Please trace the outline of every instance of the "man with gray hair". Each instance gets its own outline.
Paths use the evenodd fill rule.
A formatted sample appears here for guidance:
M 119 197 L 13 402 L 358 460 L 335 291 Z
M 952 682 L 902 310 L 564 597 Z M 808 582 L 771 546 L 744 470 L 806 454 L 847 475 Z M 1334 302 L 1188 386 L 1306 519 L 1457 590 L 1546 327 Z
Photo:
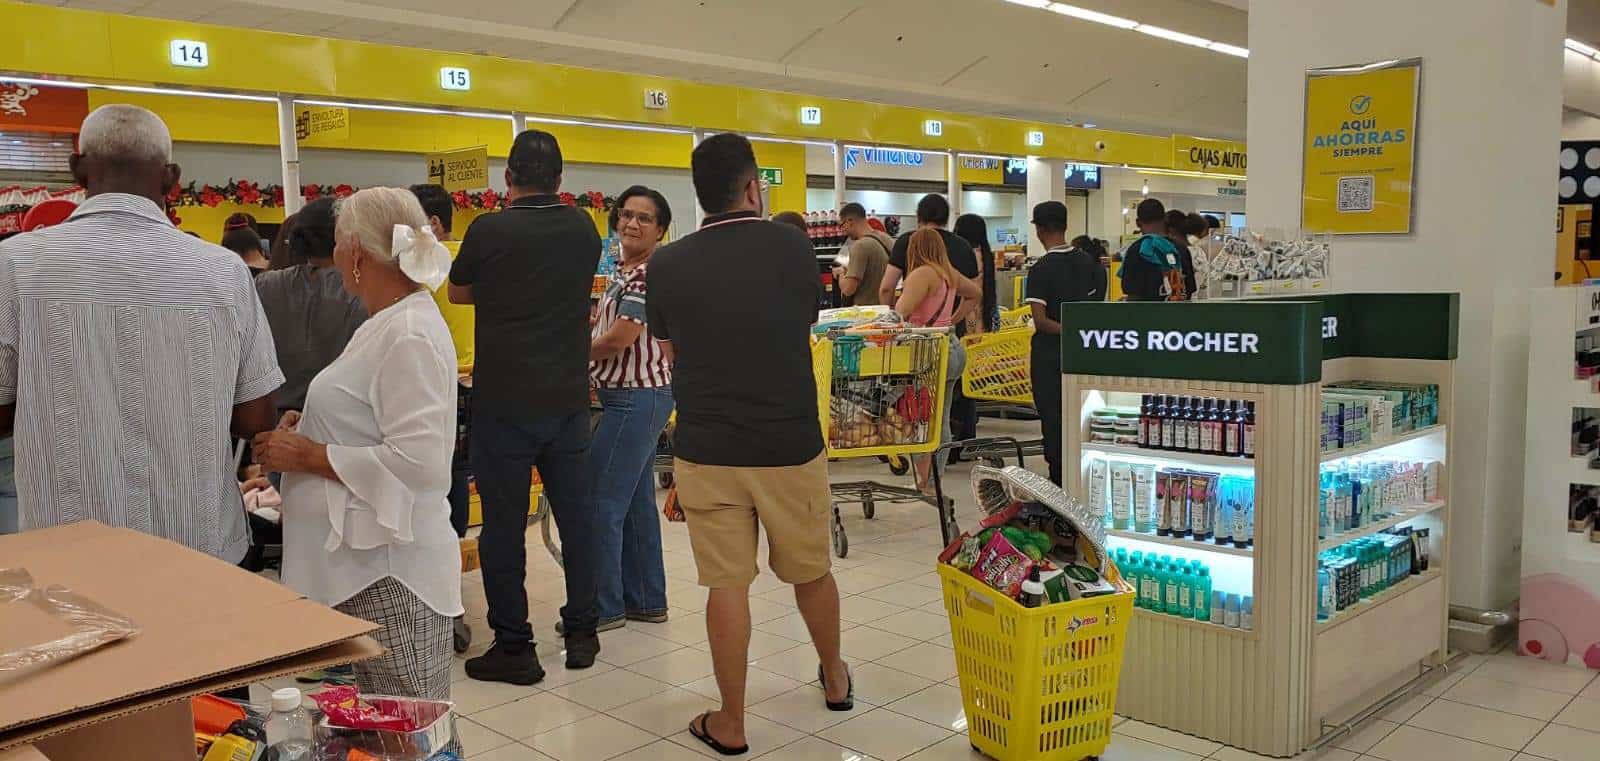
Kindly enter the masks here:
M 88 196 L 65 223 L 0 241 L 0 436 L 14 432 L 21 529 L 26 530 L 90 519 L 163 537 L 236 564 L 248 548 L 246 520 L 230 453 L 229 434 L 246 438 L 275 427 L 275 409 L 270 393 L 283 383 L 269 330 L 247 269 L 238 255 L 177 230 L 163 211 L 164 196 L 179 180 L 180 168 L 171 162 L 171 137 L 161 118 L 142 108 L 119 104 L 99 107 L 84 120 L 69 168 Z

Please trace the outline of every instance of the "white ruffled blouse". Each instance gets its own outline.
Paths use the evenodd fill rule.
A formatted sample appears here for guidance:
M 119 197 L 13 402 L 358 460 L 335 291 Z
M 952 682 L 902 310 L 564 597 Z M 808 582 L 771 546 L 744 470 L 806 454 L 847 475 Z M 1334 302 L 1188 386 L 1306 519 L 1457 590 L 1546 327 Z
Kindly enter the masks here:
M 342 354 L 311 381 L 298 431 L 312 440 L 327 444 L 328 458 L 340 482 L 305 473 L 288 473 L 283 480 L 283 583 L 325 605 L 338 605 L 385 577 L 395 577 L 439 615 L 462 615 L 459 543 L 449 521 L 448 494 L 456 426 L 457 384 L 455 351 L 448 329 L 428 291 L 418 291 L 372 316 L 355 333 Z

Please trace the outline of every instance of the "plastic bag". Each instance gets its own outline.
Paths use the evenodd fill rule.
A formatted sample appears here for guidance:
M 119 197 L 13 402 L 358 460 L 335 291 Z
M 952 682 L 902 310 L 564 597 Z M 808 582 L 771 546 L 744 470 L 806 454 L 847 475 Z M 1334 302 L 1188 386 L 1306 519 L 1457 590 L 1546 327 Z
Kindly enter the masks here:
M 33 644 L 0 653 L 0 681 L 19 678 L 37 668 L 76 657 L 110 643 L 138 633 L 139 629 L 131 620 L 61 586 L 37 587 L 29 572 L 20 568 L 0 568 L 0 619 L 4 619 L 6 606 L 30 605 L 47 615 L 57 618 L 71 628 L 72 632 L 52 641 Z

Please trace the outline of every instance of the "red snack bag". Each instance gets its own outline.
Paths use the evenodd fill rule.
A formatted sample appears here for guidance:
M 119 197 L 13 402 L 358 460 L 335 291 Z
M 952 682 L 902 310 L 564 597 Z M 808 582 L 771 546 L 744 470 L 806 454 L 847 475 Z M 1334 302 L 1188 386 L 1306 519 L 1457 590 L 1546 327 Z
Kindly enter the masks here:
M 971 571 L 971 575 L 1014 599 L 1020 593 L 1020 586 L 1027 577 L 1034 561 L 1015 547 L 997 530 L 981 551 Z
M 972 533 L 979 533 L 984 529 L 998 527 L 1009 524 L 1021 511 L 1022 503 L 1014 501 L 1009 505 L 987 516 L 980 521 L 978 530 Z
M 337 686 L 315 693 L 310 696 L 326 716 L 331 725 L 349 729 L 370 729 L 400 731 L 412 731 L 417 728 L 410 717 L 397 714 L 386 714 L 360 698 L 354 686 Z

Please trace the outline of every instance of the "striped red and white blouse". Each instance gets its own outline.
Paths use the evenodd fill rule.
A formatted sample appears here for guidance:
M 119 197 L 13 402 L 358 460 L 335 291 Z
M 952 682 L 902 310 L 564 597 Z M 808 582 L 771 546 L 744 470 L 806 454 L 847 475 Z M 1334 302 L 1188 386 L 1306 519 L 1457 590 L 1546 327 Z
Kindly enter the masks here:
M 647 388 L 665 386 L 671 384 L 671 367 L 659 342 L 645 329 L 633 343 L 611 358 L 590 362 L 590 377 L 595 386 L 605 388 Z M 646 262 L 626 271 L 619 269 L 611 274 L 608 286 L 599 303 L 597 319 L 591 330 L 591 339 L 604 335 L 617 320 L 628 320 L 642 325 L 646 324 Z

